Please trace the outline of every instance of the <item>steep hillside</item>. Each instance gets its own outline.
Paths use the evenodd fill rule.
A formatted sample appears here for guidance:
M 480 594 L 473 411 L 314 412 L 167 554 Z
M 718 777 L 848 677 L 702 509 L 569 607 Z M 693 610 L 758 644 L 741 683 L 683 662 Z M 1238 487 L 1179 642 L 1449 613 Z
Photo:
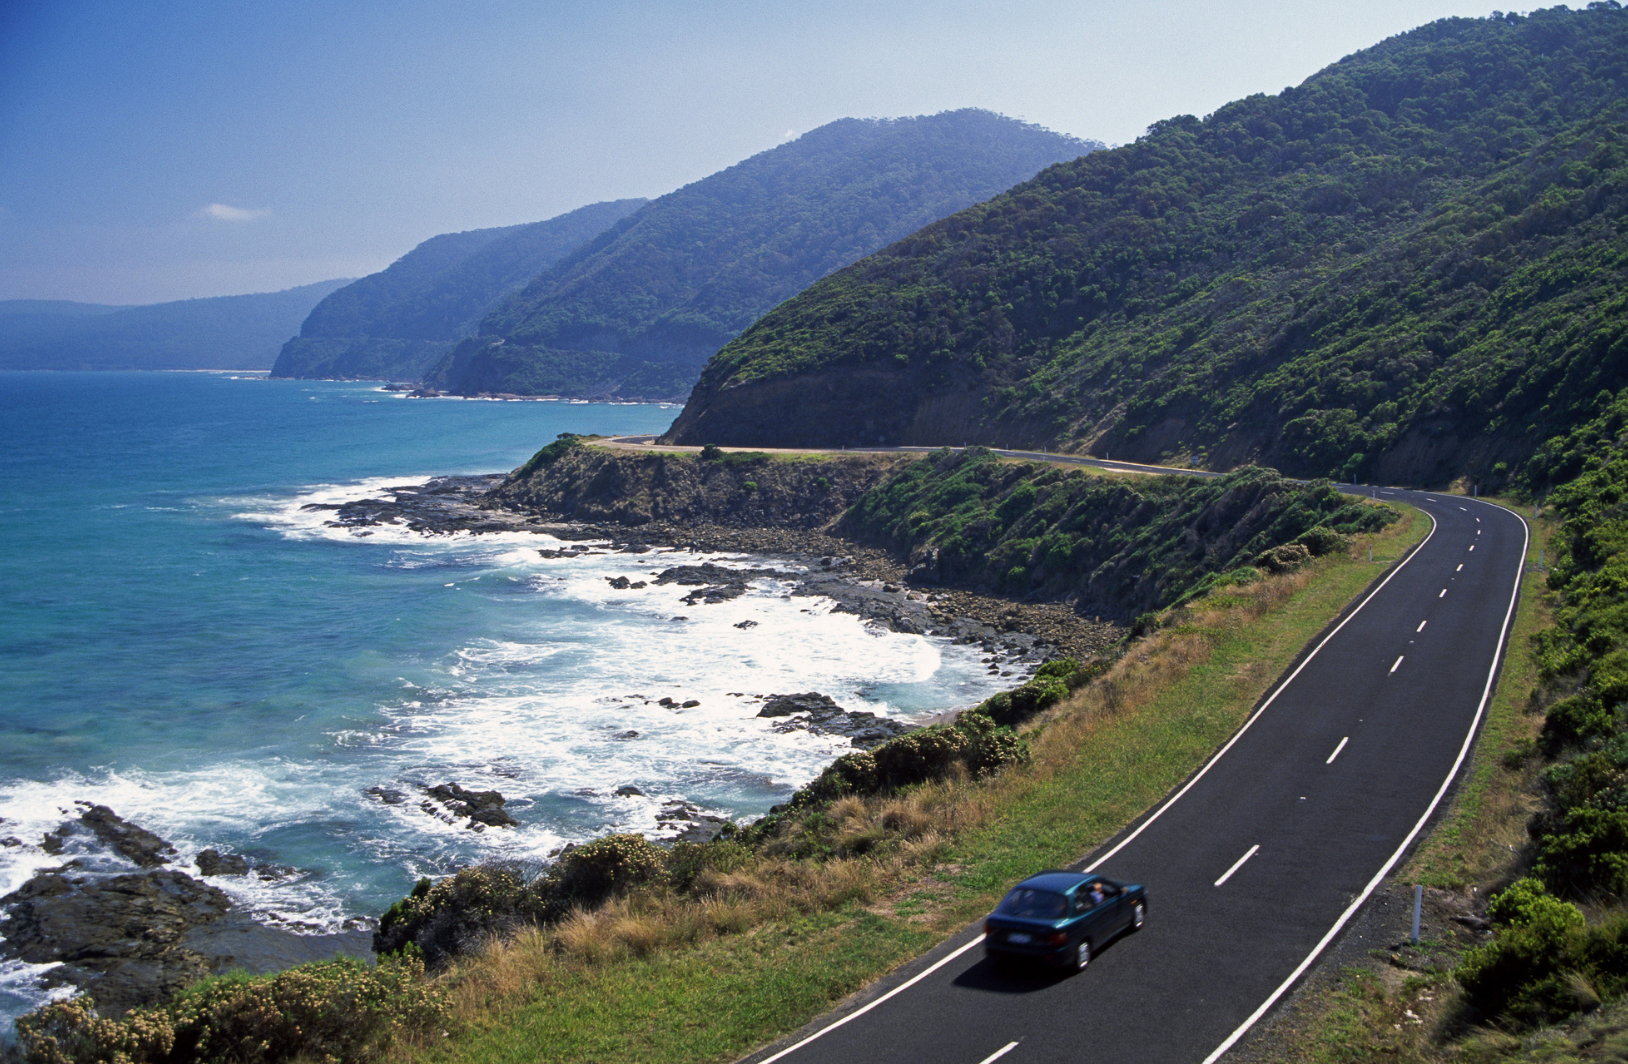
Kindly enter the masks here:
M 382 272 L 361 279 L 334 293 L 317 306 L 280 353 L 272 376 L 312 378 L 376 378 L 416 380 L 460 338 L 472 334 L 481 318 L 500 300 L 646 202 L 640 198 L 593 204 L 543 222 L 441 235 L 426 240 Z
M 479 339 L 464 342 L 426 378 L 428 384 L 464 395 L 485 392 L 603 394 L 668 398 L 685 395 L 707 358 L 769 308 L 837 269 L 938 218 L 984 199 L 1054 163 L 1101 147 L 983 111 L 966 110 L 925 117 L 884 120 L 841 119 L 654 201 L 507 299 L 481 324 Z
M 1006 194 L 940 222 L 824 280 L 764 317 L 711 361 L 669 440 L 751 445 L 991 442 L 1036 445 L 1227 468 L 1255 461 L 1301 475 L 1439 483 L 1465 473 L 1493 483 L 1547 438 L 1592 415 L 1603 393 L 1628 383 L 1628 238 L 1628 12 L 1599 3 L 1586 10 L 1438 21 L 1346 58 L 1282 94 L 1237 100 L 1203 120 L 1184 115 L 1159 123 L 1134 144 L 1055 166 Z
M 265 369 L 273 363 L 279 345 L 320 300 L 349 281 L 340 279 L 269 293 L 199 299 L 131 307 L 108 307 L 59 301 L 16 301 L 0 306 L 0 369 L 102 370 L 229 369 Z

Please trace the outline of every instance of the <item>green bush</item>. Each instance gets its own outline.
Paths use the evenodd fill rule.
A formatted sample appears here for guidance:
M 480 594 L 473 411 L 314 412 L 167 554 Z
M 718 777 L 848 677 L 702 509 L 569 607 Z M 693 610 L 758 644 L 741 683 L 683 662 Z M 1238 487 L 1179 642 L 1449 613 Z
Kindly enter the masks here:
M 1555 1021 L 1578 1011 L 1588 1003 L 1578 988 L 1586 983 L 1579 970 L 1586 967 L 1582 957 L 1586 940 L 1583 915 L 1577 907 L 1549 895 L 1537 879 L 1521 879 L 1493 899 L 1488 908 L 1488 916 L 1503 928 L 1495 942 L 1467 953 L 1456 974 L 1470 1004 L 1484 1016 L 1532 1026 Z
M 392 905 L 382 917 L 373 939 L 374 951 L 383 957 L 413 945 L 433 968 L 492 937 L 508 933 L 526 920 L 535 920 L 543 914 L 533 887 L 535 874 L 518 864 L 490 863 L 466 869 L 436 881 L 420 879 L 409 896 Z
M 722 461 L 725 454 L 719 446 L 709 444 L 702 447 L 699 453 L 699 457 L 701 461 L 714 462 Z
M 90 996 L 45 1005 L 16 1021 L 19 1046 L 27 1064 L 175 1064 L 182 1061 L 228 1061 L 234 1064 L 263 1064 L 299 1060 L 344 1062 L 387 1059 L 397 1037 L 430 1034 L 448 1021 L 442 994 L 425 981 L 422 960 L 411 955 L 383 958 L 376 967 L 350 958 L 305 965 L 268 977 L 233 975 L 205 981 L 162 1007 L 138 1009 L 118 1020 L 97 1017 Z
M 915 730 L 881 744 L 871 752 L 858 751 L 839 758 L 786 804 L 789 809 L 815 808 L 850 794 L 864 796 L 945 778 L 959 767 L 977 778 L 1028 759 L 1027 745 L 1008 728 L 999 725 L 979 708 L 962 713 L 951 726 L 937 725 Z
M 1319 525 L 1300 535 L 1295 542 L 1307 548 L 1312 556 L 1321 556 L 1336 552 L 1346 545 L 1346 537 L 1327 526 Z
M 536 452 L 514 475 L 517 479 L 522 478 L 551 465 L 575 448 L 582 446 L 583 436 L 568 432 L 559 434 L 556 440 Z
M 665 872 L 667 852 L 637 834 L 615 834 L 597 839 L 564 853 L 550 870 L 540 890 L 549 895 L 549 907 L 557 911 L 562 907 L 592 907 L 615 895 L 652 881 Z

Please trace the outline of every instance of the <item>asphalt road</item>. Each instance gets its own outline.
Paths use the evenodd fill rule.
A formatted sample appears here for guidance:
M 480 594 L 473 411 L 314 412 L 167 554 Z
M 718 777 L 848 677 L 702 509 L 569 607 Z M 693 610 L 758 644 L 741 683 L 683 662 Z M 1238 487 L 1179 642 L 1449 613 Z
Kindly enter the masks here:
M 1300 977 L 1424 828 L 1457 775 L 1485 709 L 1511 619 L 1527 541 L 1525 522 L 1505 509 L 1459 497 L 1377 488 L 1378 496 L 1417 505 L 1437 522 L 1429 537 L 1299 662 L 1228 745 L 1174 795 L 1080 865 L 1148 886 L 1149 912 L 1146 929 L 1106 945 L 1080 976 L 1036 977 L 997 970 L 984 959 L 975 927 L 884 980 L 861 1002 L 746 1060 L 794 1064 L 1036 1064 L 1101 1056 L 1118 1064 L 1198 1062 L 1216 1059 Z M 1090 459 L 1086 464 L 1170 472 Z

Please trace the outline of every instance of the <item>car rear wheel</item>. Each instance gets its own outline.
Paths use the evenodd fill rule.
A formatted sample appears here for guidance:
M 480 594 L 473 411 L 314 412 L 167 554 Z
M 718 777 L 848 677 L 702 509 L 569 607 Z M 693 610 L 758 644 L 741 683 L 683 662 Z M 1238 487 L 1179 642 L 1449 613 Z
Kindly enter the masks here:
M 1139 901 L 1134 904 L 1133 910 L 1132 931 L 1139 930 L 1143 927 L 1145 921 L 1145 904 Z
M 1076 972 L 1084 970 L 1091 961 L 1091 945 L 1088 939 L 1082 939 L 1076 948 L 1073 960 L 1073 967 Z

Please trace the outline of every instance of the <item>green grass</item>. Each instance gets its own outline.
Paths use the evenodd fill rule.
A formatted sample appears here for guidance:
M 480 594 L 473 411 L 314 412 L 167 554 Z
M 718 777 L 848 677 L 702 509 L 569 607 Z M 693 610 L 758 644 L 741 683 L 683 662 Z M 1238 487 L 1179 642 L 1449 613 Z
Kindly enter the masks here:
M 728 1060 L 802 1025 L 886 970 L 930 947 L 937 936 L 927 930 L 851 908 L 712 941 L 684 952 L 587 968 L 561 964 L 523 1000 L 461 1030 L 455 1038 L 417 1057 L 421 1060 L 493 1064 L 547 1061 L 616 1061 L 625 1064 Z
M 1544 574 L 1537 569 L 1541 549 L 1552 559 L 1548 543 L 1551 521 L 1531 518 L 1529 508 L 1510 507 L 1525 518 L 1531 533 L 1519 603 L 1495 693 L 1458 791 L 1446 814 L 1421 844 L 1402 874 L 1408 881 L 1449 889 L 1488 883 L 1526 840 L 1524 827 L 1529 771 L 1524 764 L 1506 763 L 1506 758 L 1529 749 L 1542 723 L 1542 716 L 1526 712 L 1527 701 L 1539 683 L 1539 664 L 1531 637 L 1554 624 Z

